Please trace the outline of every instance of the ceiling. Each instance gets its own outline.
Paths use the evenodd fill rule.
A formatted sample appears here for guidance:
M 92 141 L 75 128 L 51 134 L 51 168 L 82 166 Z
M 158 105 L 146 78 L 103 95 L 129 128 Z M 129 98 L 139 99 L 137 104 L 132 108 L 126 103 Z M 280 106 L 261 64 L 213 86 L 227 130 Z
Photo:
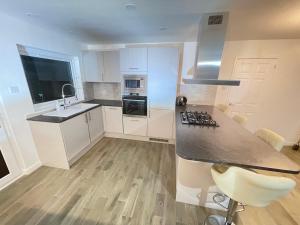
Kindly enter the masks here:
M 90 43 L 128 43 L 151 42 L 173 42 L 192 41 L 196 40 L 198 24 L 203 13 L 207 12 L 230 11 L 230 17 L 227 35 L 227 40 L 269 39 L 290 38 L 300 38 L 300 0 L 50 0 L 46 1 L 40 0 L 0 0 L 1 6 L 0 11 L 30 22 L 63 30 L 79 37 L 83 40 Z M 129 9 L 125 8 L 129 3 Z M 134 3 L 134 8 L 130 7 Z

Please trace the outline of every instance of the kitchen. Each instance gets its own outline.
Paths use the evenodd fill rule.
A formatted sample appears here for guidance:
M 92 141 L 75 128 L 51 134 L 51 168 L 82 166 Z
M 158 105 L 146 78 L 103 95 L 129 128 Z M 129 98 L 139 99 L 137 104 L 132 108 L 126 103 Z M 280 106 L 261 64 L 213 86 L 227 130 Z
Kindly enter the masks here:
M 184 39 L 182 35 L 176 42 L 172 41 L 173 34 L 168 27 L 160 26 L 157 32 L 170 34 L 169 38 L 139 39 L 136 35 L 130 42 L 127 35 L 111 42 L 84 44 L 70 37 L 76 36 L 73 31 L 68 34 L 58 34 L 33 23 L 44 16 L 35 12 L 25 16 L 29 22 L 21 21 L 13 15 L 12 4 L 6 4 L 7 9 L 12 10 L 12 15 L 1 14 L 8 34 L 3 36 L 3 51 L 8 57 L 2 61 L 1 70 L 4 76 L 1 81 L 1 115 L 5 129 L 3 147 L 12 151 L 2 151 L 10 174 L 0 180 L 3 189 L 0 193 L 3 224 L 99 224 L 187 224 L 212 223 L 215 217 L 205 217 L 211 214 L 224 215 L 227 210 L 222 209 L 221 202 L 226 205 L 230 199 L 222 194 L 221 190 L 226 193 L 211 176 L 212 163 L 252 170 L 268 175 L 298 179 L 299 168 L 297 164 L 298 152 L 286 146 L 297 144 L 299 136 L 297 74 L 298 39 L 276 35 L 279 38 L 255 37 L 248 33 L 246 38 L 230 39 L 219 33 L 206 39 L 205 28 L 201 28 L 198 36 L 199 20 L 198 16 L 193 39 Z M 290 196 L 298 194 L 298 184 L 288 196 L 264 208 L 253 207 L 248 203 L 245 211 L 235 216 L 235 224 L 298 224 L 297 204 Z M 260 128 L 269 128 L 285 138 L 282 154 L 278 152 L 254 135 Z M 56 78 L 46 85 L 46 90 L 56 90 L 42 93 L 34 85 L 45 80 L 55 66 L 65 71 L 66 77 Z M 218 32 L 217 26 L 220 22 L 220 14 L 226 22 L 227 13 L 203 13 L 200 25 L 213 23 L 213 33 Z M 128 3 L 121 9 L 132 16 L 141 16 L 135 13 L 145 10 L 143 4 Z M 36 33 L 35 37 L 18 35 L 10 30 L 13 24 L 25 33 Z M 204 124 L 187 125 L 195 118 L 205 118 Z M 232 118 L 238 115 L 246 118 L 244 124 L 238 124 Z M 206 70 L 215 77 L 207 77 L 196 72 Z M 226 31 L 233 35 L 234 27 L 230 22 Z M 262 212 L 257 222 L 250 214 Z M 271 208 L 284 216 L 270 215 Z M 218 16 L 208 23 L 204 17 Z M 209 6 L 213 12 L 226 12 Z M 36 71 L 32 72 L 31 65 L 36 65 Z M 229 14 L 236 17 L 236 10 Z M 43 5 L 37 8 L 43 13 Z M 197 110 L 199 114 L 188 114 Z M 206 55 L 207 50 L 214 54 Z M 23 184 L 29 189 L 22 189 Z

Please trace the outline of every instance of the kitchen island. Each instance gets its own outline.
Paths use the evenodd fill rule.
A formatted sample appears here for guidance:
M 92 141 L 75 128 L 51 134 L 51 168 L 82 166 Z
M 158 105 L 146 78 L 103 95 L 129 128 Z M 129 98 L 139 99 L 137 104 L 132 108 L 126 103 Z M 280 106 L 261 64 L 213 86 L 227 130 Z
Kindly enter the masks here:
M 176 144 L 177 166 L 177 192 L 176 199 L 182 202 L 203 205 L 207 207 L 216 208 L 212 200 L 212 196 L 219 191 L 215 186 L 210 174 L 210 166 L 215 163 L 253 169 L 294 174 L 298 174 L 300 170 L 299 166 L 293 162 L 284 155 L 277 151 L 250 132 L 213 106 L 201 105 L 189 105 L 185 106 L 176 106 Z M 212 116 L 219 126 L 217 127 L 210 127 L 182 124 L 180 112 L 191 111 L 206 112 Z

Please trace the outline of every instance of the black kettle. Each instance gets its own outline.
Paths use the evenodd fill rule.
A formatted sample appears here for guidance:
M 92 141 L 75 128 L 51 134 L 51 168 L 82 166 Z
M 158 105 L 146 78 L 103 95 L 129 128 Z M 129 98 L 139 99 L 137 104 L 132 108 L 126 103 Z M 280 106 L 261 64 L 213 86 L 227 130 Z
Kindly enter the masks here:
M 187 103 L 187 98 L 184 96 L 177 96 L 176 101 L 176 106 L 185 106 Z

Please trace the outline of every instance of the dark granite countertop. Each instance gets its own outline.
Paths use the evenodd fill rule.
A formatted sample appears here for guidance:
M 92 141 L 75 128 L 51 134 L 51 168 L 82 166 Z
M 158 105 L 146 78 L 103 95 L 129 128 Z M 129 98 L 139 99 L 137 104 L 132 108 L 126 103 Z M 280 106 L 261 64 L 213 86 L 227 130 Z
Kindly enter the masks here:
M 105 106 L 109 106 L 122 107 L 122 100 L 113 100 L 97 99 L 92 99 L 94 100 L 85 101 L 85 103 L 100 104 L 98 105 Z
M 225 164 L 247 168 L 257 169 L 296 174 L 300 172 L 299 166 L 293 162 L 283 154 L 277 151 L 237 123 L 213 106 L 197 105 L 199 106 L 186 105 L 188 106 L 176 106 L 176 154 L 181 157 L 188 160 Z M 205 127 L 182 124 L 181 122 L 180 113 L 186 110 L 193 111 L 207 111 L 220 126 L 215 128 L 211 127 Z
M 98 104 L 98 105 L 83 111 L 79 113 L 73 114 L 72 116 L 66 117 L 60 117 L 50 116 L 40 115 L 29 118 L 26 120 L 33 121 L 43 122 L 56 123 L 60 123 L 66 121 L 79 115 L 86 112 L 98 107 L 103 106 L 109 106 L 122 107 L 122 101 L 120 100 L 110 100 L 98 99 L 94 99 L 92 100 L 91 100 L 83 102 L 84 103 Z

